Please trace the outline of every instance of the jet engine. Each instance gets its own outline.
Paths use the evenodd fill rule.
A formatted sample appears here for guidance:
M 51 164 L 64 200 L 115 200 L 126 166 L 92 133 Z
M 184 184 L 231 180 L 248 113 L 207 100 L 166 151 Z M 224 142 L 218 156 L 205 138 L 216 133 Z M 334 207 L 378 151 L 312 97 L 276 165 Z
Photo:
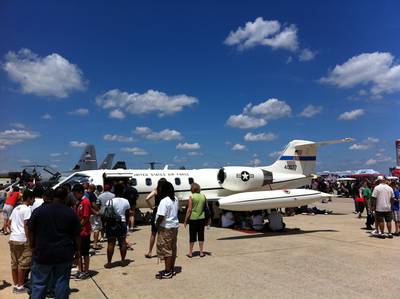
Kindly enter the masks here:
M 255 190 L 272 183 L 273 179 L 272 173 L 263 169 L 255 167 L 234 167 L 229 166 L 220 169 L 217 176 L 218 181 L 221 186 L 225 189 L 233 191 L 242 191 Z

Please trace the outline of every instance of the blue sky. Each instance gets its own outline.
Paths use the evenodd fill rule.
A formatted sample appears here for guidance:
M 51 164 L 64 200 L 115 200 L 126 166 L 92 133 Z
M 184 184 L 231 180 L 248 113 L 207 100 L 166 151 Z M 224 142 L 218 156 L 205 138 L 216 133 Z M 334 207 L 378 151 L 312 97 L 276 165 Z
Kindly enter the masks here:
M 399 136 L 397 113 L 400 107 L 400 44 L 398 40 L 400 26 L 398 1 L 303 1 L 255 1 L 250 4 L 238 1 L 198 2 L 178 1 L 115 2 L 89 1 L 2 1 L 0 5 L 0 96 L 0 171 L 18 169 L 20 165 L 29 162 L 50 164 L 60 169 L 70 169 L 78 158 L 85 142 L 95 144 L 99 161 L 108 153 L 115 152 L 117 160 L 126 160 L 129 167 L 142 168 L 147 161 L 157 161 L 178 167 L 183 165 L 196 168 L 220 166 L 226 164 L 267 165 L 276 159 L 276 153 L 292 139 L 325 140 L 353 136 L 357 142 L 322 148 L 319 154 L 318 170 L 339 170 L 373 168 L 384 172 L 395 164 L 394 142 Z

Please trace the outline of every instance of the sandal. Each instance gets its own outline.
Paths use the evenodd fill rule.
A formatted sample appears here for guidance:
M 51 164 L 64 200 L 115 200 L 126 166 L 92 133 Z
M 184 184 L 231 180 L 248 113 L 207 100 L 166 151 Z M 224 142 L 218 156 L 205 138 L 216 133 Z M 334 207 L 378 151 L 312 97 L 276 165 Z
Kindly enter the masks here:
M 188 258 L 192 258 L 193 256 L 188 254 L 186 255 Z
M 206 256 L 204 253 L 199 255 L 201 256 L 200 257 L 202 258 Z
M 152 257 L 152 255 L 148 254 L 143 255 L 145 256 L 145 258 L 151 259 Z

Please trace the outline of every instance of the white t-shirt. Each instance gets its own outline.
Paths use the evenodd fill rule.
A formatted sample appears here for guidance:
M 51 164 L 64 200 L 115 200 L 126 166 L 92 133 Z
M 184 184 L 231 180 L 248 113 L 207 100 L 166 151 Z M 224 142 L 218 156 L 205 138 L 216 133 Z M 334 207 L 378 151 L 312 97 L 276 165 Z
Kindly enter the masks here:
M 164 218 L 160 225 L 161 227 L 168 228 L 178 228 L 179 226 L 178 214 L 179 206 L 178 200 L 175 196 L 175 200 L 171 200 L 171 198 L 170 197 L 166 197 L 161 200 L 159 205 L 157 209 L 157 218 L 158 220 L 158 216 L 164 216 Z
M 120 215 L 122 222 L 126 222 L 125 212 L 130 209 L 130 205 L 128 200 L 124 198 L 118 197 L 116 197 L 107 202 L 107 205 L 112 201 L 113 206 L 117 214 Z
M 269 228 L 273 231 L 278 231 L 283 229 L 282 216 L 282 215 L 275 211 L 273 211 L 267 216 L 269 223 Z
M 11 222 L 11 228 L 10 241 L 26 242 L 27 238 L 25 234 L 24 223 L 24 221 L 29 220 L 31 216 L 31 211 L 30 207 L 24 204 L 22 204 L 16 207 L 15 207 L 12 213 L 10 218 Z
M 37 208 L 42 205 L 44 201 L 43 198 L 35 198 L 35 200 L 31 207 L 30 207 L 32 212 Z
M 394 196 L 394 192 L 392 188 L 386 184 L 382 183 L 379 184 L 379 185 L 374 188 L 372 193 L 372 197 L 376 198 L 376 211 L 381 212 L 390 212 L 391 210 L 391 204 L 390 199 L 395 197 Z
M 228 211 L 228 212 L 223 213 L 221 217 L 221 226 L 224 228 L 229 227 L 234 224 L 235 224 L 234 217 L 232 212 Z

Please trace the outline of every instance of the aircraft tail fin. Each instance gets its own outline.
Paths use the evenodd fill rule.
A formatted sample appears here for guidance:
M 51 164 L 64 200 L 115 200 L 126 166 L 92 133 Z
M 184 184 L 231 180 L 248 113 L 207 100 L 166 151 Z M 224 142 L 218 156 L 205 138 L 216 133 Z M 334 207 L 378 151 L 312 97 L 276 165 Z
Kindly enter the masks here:
M 95 170 L 97 169 L 97 162 L 95 146 L 88 144 L 90 145 L 86 145 L 80 157 L 80 158 L 73 169 L 73 171 Z
M 294 140 L 289 143 L 284 150 L 281 155 L 275 163 L 271 165 L 270 170 L 282 173 L 299 174 L 310 175 L 316 173 L 316 166 L 317 148 L 324 145 L 336 144 L 339 143 L 353 141 L 353 138 L 342 138 L 344 139 L 333 140 L 329 141 L 317 142 L 302 140 Z
M 99 165 L 99 169 L 110 169 L 112 168 L 112 164 L 115 154 L 113 153 L 109 153 L 105 158 L 101 164 Z

